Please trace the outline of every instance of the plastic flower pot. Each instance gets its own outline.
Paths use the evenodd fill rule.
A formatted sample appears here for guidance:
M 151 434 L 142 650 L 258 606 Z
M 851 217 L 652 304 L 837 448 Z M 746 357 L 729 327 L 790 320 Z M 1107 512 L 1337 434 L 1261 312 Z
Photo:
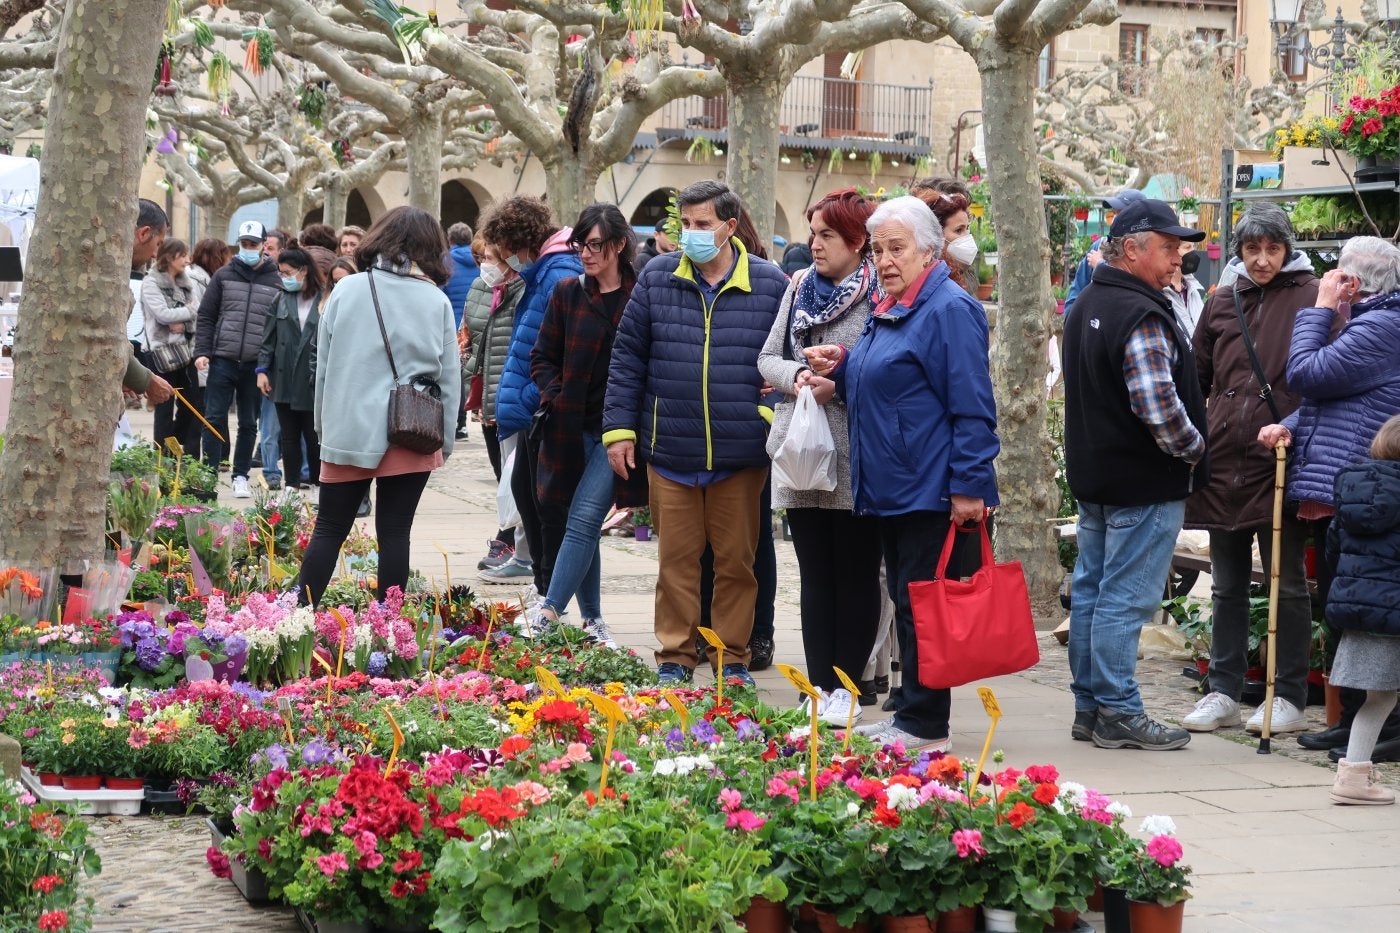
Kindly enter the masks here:
M 881 930 L 885 933 L 933 933 L 935 928 L 927 915 L 907 915 L 905 916 L 885 916 L 881 922 Z
M 1074 219 L 1081 222 L 1089 220 L 1089 208 L 1076 208 L 1073 212 Z
M 63 777 L 57 773 L 51 772 L 41 772 L 38 774 L 41 786 L 56 787 L 61 787 L 63 784 Z
M 745 929 L 753 933 L 788 933 L 790 926 L 789 912 L 784 904 L 774 902 L 762 897 L 755 897 L 741 917 Z
M 1219 243 L 1211 243 L 1207 245 L 1206 250 L 1208 258 L 1212 260 L 1219 260 L 1221 257 L 1222 249 Z
M 977 916 L 978 908 L 974 906 L 963 906 L 939 914 L 937 920 L 937 933 L 974 933 L 977 929 Z
M 1185 900 L 1166 906 L 1156 902 L 1134 901 L 1128 903 L 1130 922 L 1132 933 L 1182 933 Z
M 107 789 L 128 791 L 135 790 L 142 790 L 144 786 L 144 778 L 124 778 L 108 776 L 103 778 L 103 783 Z
M 984 908 L 984 928 L 989 933 L 1016 933 L 1017 927 L 1017 915 L 1015 911 L 998 908 Z
M 872 924 L 862 919 L 851 926 L 842 925 L 837 918 L 837 914 L 817 909 L 816 914 L 817 924 L 821 933 L 870 933 Z
M 651 530 L 649 526 L 643 525 L 636 525 L 634 528 L 634 536 L 636 541 L 649 541 L 651 537 Z
M 247 660 L 247 651 L 219 663 L 212 665 L 213 677 L 214 681 L 224 681 L 231 684 L 237 681 Z
M 93 791 L 100 790 L 102 785 L 102 777 L 98 775 L 63 775 L 62 780 L 62 785 L 65 790 L 72 791 Z

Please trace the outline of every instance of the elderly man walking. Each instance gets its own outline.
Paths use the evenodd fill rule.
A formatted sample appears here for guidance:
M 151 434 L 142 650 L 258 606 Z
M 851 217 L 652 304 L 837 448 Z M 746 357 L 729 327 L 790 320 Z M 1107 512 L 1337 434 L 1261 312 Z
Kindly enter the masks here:
M 1190 336 L 1181 331 L 1164 291 L 1181 262 L 1181 241 L 1199 241 L 1205 234 L 1183 227 L 1167 203 L 1148 199 L 1128 205 L 1115 218 L 1102 258 L 1065 327 L 1065 440 L 1067 477 L 1079 504 L 1078 559 L 1073 578 L 1069 653 L 1075 709 L 1072 737 L 1106 748 L 1177 749 L 1189 743 L 1189 732 L 1160 724 L 1146 715 L 1135 675 L 1139 632 L 1160 602 L 1188 495 L 1207 480 L 1205 406 L 1195 368 Z
M 656 256 L 644 269 L 624 311 L 614 345 L 606 392 L 603 437 L 614 472 L 625 478 L 644 461 L 648 464 L 651 506 L 660 539 L 655 618 L 659 680 L 665 685 L 689 681 L 698 660 L 694 640 L 700 617 L 700 559 L 708 542 L 714 551 L 713 628 L 727 646 L 722 674 L 753 685 L 747 666 L 757 589 L 753 566 L 758 537 L 759 505 L 767 475 L 766 422 L 758 410 L 762 382 L 756 364 L 788 282 L 777 265 L 750 255 L 736 234 L 742 208 L 740 197 L 719 181 L 700 181 L 682 190 L 677 197 L 682 219 L 681 251 Z

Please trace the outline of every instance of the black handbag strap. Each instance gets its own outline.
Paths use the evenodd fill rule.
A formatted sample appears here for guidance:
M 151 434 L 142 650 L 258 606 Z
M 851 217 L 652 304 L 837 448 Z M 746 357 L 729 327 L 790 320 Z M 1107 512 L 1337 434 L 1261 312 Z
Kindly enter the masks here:
M 797 298 L 797 293 L 802 281 L 810 270 L 803 269 L 797 272 L 793 277 L 793 291 L 792 300 L 789 304 L 786 329 L 784 333 L 783 346 L 783 359 L 787 361 L 796 361 L 791 348 L 791 332 Z
M 1245 317 L 1241 299 L 1238 288 L 1232 287 L 1234 305 L 1241 329 L 1243 341 L 1255 376 L 1261 387 L 1259 395 L 1267 404 L 1275 423 L 1280 423 L 1282 419 L 1273 397 L 1272 388 L 1264 373 L 1251 335 Z
M 399 378 L 387 335 L 373 276 L 372 267 L 367 273 L 371 295 L 380 331 L 395 383 L 398 384 Z

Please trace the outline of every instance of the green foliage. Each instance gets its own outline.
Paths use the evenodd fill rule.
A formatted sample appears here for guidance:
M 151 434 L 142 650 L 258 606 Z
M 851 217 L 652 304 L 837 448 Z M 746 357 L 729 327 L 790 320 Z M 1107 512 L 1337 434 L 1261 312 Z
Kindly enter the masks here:
M 1060 499 L 1056 517 L 1067 518 L 1078 516 L 1077 502 L 1069 486 L 1065 464 L 1064 435 L 1064 400 L 1052 398 L 1047 404 L 1047 430 L 1051 438 L 1052 452 L 1056 467 L 1055 478 L 1060 491 Z M 1057 539 L 1058 559 L 1066 572 L 1072 572 L 1078 555 L 1077 546 L 1073 540 Z
M 4 933 L 31 933 L 39 928 L 39 918 L 46 912 L 65 911 L 68 916 L 65 932 L 80 933 L 90 929 L 92 900 L 80 895 L 80 877 L 94 877 L 101 872 L 101 859 L 88 841 L 88 824 L 62 805 L 35 803 L 16 781 L 0 782 L 0 930 Z
M 1184 640 L 1185 647 L 1197 658 L 1209 656 L 1212 627 L 1212 618 L 1205 613 L 1209 605 L 1189 596 L 1181 596 L 1162 601 L 1161 606 L 1171 616 Z

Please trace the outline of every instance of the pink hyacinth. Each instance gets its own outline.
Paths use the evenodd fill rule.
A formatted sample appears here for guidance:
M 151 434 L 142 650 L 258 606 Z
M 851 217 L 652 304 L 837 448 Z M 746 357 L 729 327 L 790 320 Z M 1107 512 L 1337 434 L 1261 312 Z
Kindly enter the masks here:
M 980 830 L 964 829 L 955 831 L 952 835 L 951 839 L 960 858 L 967 858 L 971 855 L 985 855 L 986 851 L 981 844 L 982 835 Z
M 1171 867 L 1183 857 L 1183 850 L 1181 844 L 1175 837 L 1168 835 L 1159 835 L 1152 838 L 1146 846 L 1147 853 L 1160 865 L 1164 867 Z

